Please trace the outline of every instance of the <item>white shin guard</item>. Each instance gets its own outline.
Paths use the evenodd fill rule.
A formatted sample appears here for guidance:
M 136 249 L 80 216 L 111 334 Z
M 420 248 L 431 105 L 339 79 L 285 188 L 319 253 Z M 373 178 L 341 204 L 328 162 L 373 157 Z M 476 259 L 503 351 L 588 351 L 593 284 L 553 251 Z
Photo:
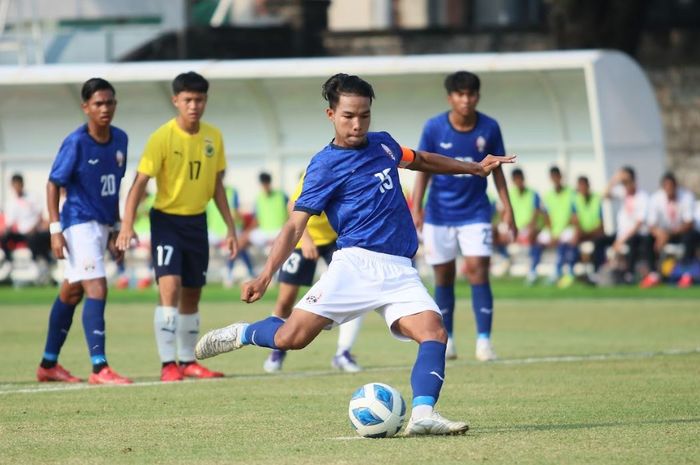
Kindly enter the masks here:
M 176 334 L 178 350 L 177 351 L 179 362 L 190 362 L 195 360 L 195 357 L 194 353 L 199 333 L 199 316 L 198 312 L 193 314 L 177 314 L 177 325 Z

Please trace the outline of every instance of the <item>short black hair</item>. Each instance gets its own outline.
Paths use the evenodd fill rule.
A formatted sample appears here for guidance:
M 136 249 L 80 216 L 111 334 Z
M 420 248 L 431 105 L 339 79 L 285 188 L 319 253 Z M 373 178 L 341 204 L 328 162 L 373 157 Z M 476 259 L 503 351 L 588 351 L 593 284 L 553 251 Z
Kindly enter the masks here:
M 81 91 L 81 97 L 83 102 L 88 102 L 95 92 L 103 90 L 110 90 L 114 96 L 116 92 L 114 88 L 109 82 L 104 79 L 100 78 L 91 78 L 86 81 L 83 85 Z
M 11 179 L 11 183 L 20 182 L 20 183 L 24 183 L 24 181 L 23 177 L 20 173 L 16 173 L 12 175 Z
M 578 177 L 577 182 L 583 182 L 587 185 L 589 186 L 590 184 L 588 177 L 584 175 L 582 175 Z
M 448 94 L 466 90 L 476 92 L 480 92 L 480 79 L 476 74 L 466 71 L 457 71 L 457 72 L 447 75 L 444 81 L 444 86 Z
M 270 184 L 272 180 L 272 178 L 270 174 L 266 172 L 261 172 L 259 175 L 259 182 L 262 184 Z
M 179 74 L 172 82 L 172 87 L 173 95 L 177 95 L 180 93 L 185 91 L 190 92 L 195 92 L 207 94 L 209 87 L 209 82 L 201 75 L 193 71 Z
M 551 166 L 549 170 L 550 175 L 555 175 L 561 176 L 561 172 L 559 168 L 556 166 Z
M 636 178 L 636 174 L 634 168 L 628 165 L 621 167 L 621 169 L 624 173 L 625 171 L 631 178 L 633 182 Z
M 325 100 L 329 102 L 329 107 L 334 110 L 338 103 L 341 94 L 355 95 L 370 98 L 370 106 L 375 96 L 374 91 L 371 85 L 366 81 L 355 75 L 350 75 L 342 73 L 338 73 L 330 77 L 322 86 L 322 95 Z
M 524 179 L 524 174 L 523 170 L 519 168 L 516 168 L 512 170 L 511 174 L 511 178 L 520 177 Z
M 661 179 L 662 183 L 664 181 L 670 181 L 675 185 L 677 185 L 677 180 L 675 176 L 671 171 L 668 171 L 664 173 Z

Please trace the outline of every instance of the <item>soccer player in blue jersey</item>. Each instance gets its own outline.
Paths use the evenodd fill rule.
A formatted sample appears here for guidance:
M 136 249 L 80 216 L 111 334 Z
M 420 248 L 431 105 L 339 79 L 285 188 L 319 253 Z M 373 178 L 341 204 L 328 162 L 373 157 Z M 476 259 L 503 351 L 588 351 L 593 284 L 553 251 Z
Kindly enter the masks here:
M 433 172 L 486 176 L 501 163 L 513 161 L 513 157 L 486 156 L 480 163 L 461 161 L 422 151 L 415 151 L 402 147 L 386 132 L 369 132 L 373 91 L 370 84 L 356 76 L 337 74 L 328 79 L 323 86 L 323 95 L 330 105 L 325 111 L 335 130 L 334 140 L 313 157 L 308 167 L 301 194 L 295 203 L 294 210 L 275 241 L 263 270 L 257 278 L 243 285 L 241 299 L 246 302 L 254 302 L 262 297 L 278 269 L 287 258 L 302 235 L 310 217 L 325 212 L 334 230 L 338 232 L 337 250 L 327 271 L 299 302 L 286 322 L 274 316 L 251 324 L 238 323 L 206 333 L 196 345 L 196 356 L 201 359 L 250 345 L 286 350 L 303 349 L 324 329 L 352 320 L 374 309 L 384 318 L 393 335 L 402 340 L 413 340 L 419 344 L 418 353 L 411 377 L 413 392 L 413 408 L 406 435 L 435 435 L 464 433 L 469 427 L 464 422 L 448 420 L 433 410 L 444 380 L 446 333 L 439 310 L 423 285 L 411 261 L 418 247 L 417 234 L 400 185 L 398 167 Z
M 87 381 L 91 384 L 128 384 L 132 381 L 114 372 L 107 363 L 105 347 L 105 321 L 104 317 L 107 289 L 103 256 L 107 247 L 120 261 L 124 255 L 114 247 L 115 233 L 119 228 L 119 188 L 125 172 L 128 140 L 125 131 L 111 125 L 117 103 L 113 86 L 104 79 L 92 78 L 84 83 L 81 92 L 83 111 L 89 120 L 65 138 L 52 166 L 47 185 L 47 206 L 50 219 L 51 248 L 56 257 L 65 261 L 65 278 L 51 310 L 44 354 L 37 372 L 37 379 L 41 381 L 80 382 L 78 378 L 72 375 L 58 363 L 58 357 L 71 325 L 76 306 L 85 297 L 82 320 L 92 365 L 92 373 Z M 59 194 L 61 187 L 66 189 L 66 199 L 59 216 Z
M 493 311 L 493 297 L 489 280 L 489 271 L 493 237 L 491 219 L 492 210 L 486 192 L 487 182 L 485 178 L 468 174 L 443 174 L 417 173 L 413 194 L 413 214 L 416 227 L 422 231 L 426 262 L 434 267 L 435 279 L 435 300 L 442 313 L 448 335 L 447 358 L 453 359 L 457 357 L 453 336 L 453 317 L 455 302 L 456 255 L 459 251 L 465 257 L 467 276 L 471 285 L 472 305 L 477 327 L 476 359 L 484 361 L 496 359 L 491 342 Z M 444 83 L 451 109 L 428 120 L 424 127 L 418 149 L 438 153 L 457 160 L 480 162 L 489 154 L 504 155 L 505 151 L 499 125 L 494 119 L 476 110 L 480 97 L 480 80 L 474 73 L 459 71 L 447 76 Z M 518 236 L 505 179 L 500 166 L 493 170 L 493 177 L 502 207 L 502 222 L 508 226 L 511 240 Z M 429 181 L 432 181 L 424 210 L 423 199 Z

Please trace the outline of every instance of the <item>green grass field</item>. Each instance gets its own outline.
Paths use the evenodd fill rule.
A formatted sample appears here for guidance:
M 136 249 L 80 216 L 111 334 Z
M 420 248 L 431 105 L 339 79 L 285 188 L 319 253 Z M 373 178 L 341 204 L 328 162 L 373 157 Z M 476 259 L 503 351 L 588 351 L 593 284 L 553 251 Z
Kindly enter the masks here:
M 92 387 L 35 383 L 34 373 L 43 349 L 48 308 L 54 289 L 0 290 L 0 463 L 141 464 L 307 464 L 624 463 L 700 463 L 700 300 L 697 288 L 684 293 L 669 288 L 643 294 L 635 289 L 595 290 L 578 287 L 569 292 L 547 289 L 526 289 L 508 282 L 495 285 L 497 298 L 494 342 L 501 360 L 483 365 L 473 361 L 473 323 L 466 289 L 460 289 L 457 320 L 459 359 L 450 363 L 438 410 L 451 418 L 468 420 L 472 428 L 465 437 L 369 439 L 356 438 L 347 418 L 347 404 L 354 389 L 367 382 L 380 381 L 396 386 L 410 403 L 409 375 L 417 347 L 392 339 L 378 316 L 369 314 L 354 351 L 366 371 L 353 375 L 333 373 L 328 365 L 335 346 L 335 332 L 325 333 L 304 351 L 289 355 L 283 375 L 266 375 L 261 368 L 266 352 L 252 347 L 213 359 L 207 366 L 227 372 L 223 380 L 159 384 L 159 364 L 152 335 L 153 291 L 114 293 L 108 309 L 108 357 L 115 370 L 134 378 L 137 384 L 127 387 Z M 237 292 L 211 288 L 202 307 L 203 330 L 238 320 L 260 319 L 270 313 L 270 297 L 260 304 L 246 305 L 237 302 Z M 82 378 L 89 374 L 89 361 L 78 314 L 60 362 Z

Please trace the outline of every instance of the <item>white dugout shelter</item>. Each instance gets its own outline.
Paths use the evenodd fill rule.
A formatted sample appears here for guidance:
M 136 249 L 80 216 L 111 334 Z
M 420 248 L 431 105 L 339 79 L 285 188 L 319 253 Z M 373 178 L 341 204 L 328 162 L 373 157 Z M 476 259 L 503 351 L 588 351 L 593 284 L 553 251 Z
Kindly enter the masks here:
M 665 161 L 664 139 L 659 111 L 652 88 L 642 69 L 630 57 L 612 50 L 499 54 L 472 54 L 224 61 L 157 62 L 81 65 L 54 65 L 0 68 L 0 196 L 6 196 L 10 176 L 17 171 L 25 173 L 29 191 L 43 192 L 50 165 L 64 137 L 83 122 L 79 93 L 81 84 L 90 77 L 103 77 L 115 85 L 119 104 L 114 124 L 127 131 L 130 138 L 128 168 L 134 171 L 148 135 L 175 113 L 170 101 L 170 82 L 178 73 L 193 70 L 209 78 L 211 85 L 205 119 L 223 130 L 229 165 L 226 183 L 238 187 L 244 206 L 250 206 L 257 191 L 257 175 L 262 169 L 272 172 L 274 183 L 289 191 L 310 158 L 331 139 L 333 133 L 324 113 L 325 104 L 320 95 L 321 84 L 331 75 L 340 72 L 358 74 L 373 84 L 377 97 L 373 107 L 373 129 L 389 131 L 403 146 L 416 147 L 425 119 L 447 109 L 442 83 L 445 75 L 458 69 L 476 72 L 482 79 L 480 110 L 499 120 L 508 152 L 519 155 L 519 166 L 524 169 L 530 185 L 542 191 L 549 188 L 548 167 L 558 164 L 570 183 L 580 174 L 589 175 L 594 189 L 601 189 L 616 169 L 628 163 L 636 168 L 641 186 L 649 190 L 656 187 Z M 132 182 L 129 175 L 122 196 Z

